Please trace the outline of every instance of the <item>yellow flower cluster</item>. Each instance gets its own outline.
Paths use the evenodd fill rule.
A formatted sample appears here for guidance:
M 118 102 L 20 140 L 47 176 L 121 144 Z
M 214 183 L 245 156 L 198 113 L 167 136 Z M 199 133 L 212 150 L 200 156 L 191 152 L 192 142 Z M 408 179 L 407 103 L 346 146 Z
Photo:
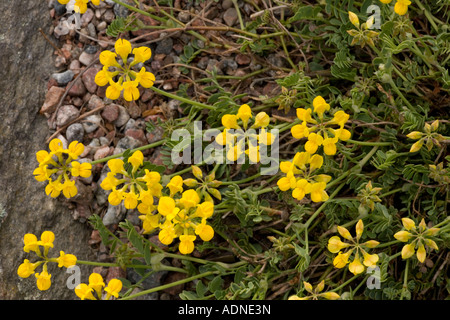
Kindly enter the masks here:
M 88 5 L 89 0 L 75 0 L 74 8 L 76 12 L 78 12 L 82 14 L 86 12 L 87 8 L 87 3 Z M 97 7 L 100 3 L 100 1 L 105 1 L 103 0 L 91 0 L 92 4 L 96 5 Z M 61 4 L 66 4 L 71 0 L 59 0 L 57 1 Z
M 92 273 L 89 277 L 89 284 L 81 283 L 74 290 L 76 295 L 82 300 L 88 299 L 88 300 L 109 300 L 112 296 L 118 299 L 119 294 L 122 289 L 123 285 L 121 281 L 117 279 L 111 279 L 106 287 L 102 277 L 99 273 Z M 103 291 L 106 292 L 106 296 L 103 298 Z M 97 297 L 94 296 L 94 292 L 95 293 Z
M 199 195 L 195 190 L 191 189 L 181 192 L 181 198 L 175 200 L 170 197 L 164 196 L 160 198 L 157 208 L 157 213 L 150 216 L 147 213 L 146 218 L 149 222 L 150 227 L 158 227 L 160 228 L 159 235 L 159 239 L 163 244 L 170 245 L 177 237 L 179 240 L 179 251 L 183 254 L 190 254 L 194 249 L 194 242 L 198 236 L 204 241 L 208 241 L 212 239 L 214 235 L 214 231 L 212 227 L 207 224 L 207 219 L 213 215 L 214 209 L 214 204 L 209 201 L 201 202 Z M 147 231 L 152 231 L 152 228 Z
M 402 249 L 401 255 L 403 259 L 407 259 L 413 256 L 417 247 L 416 255 L 419 262 L 423 263 L 426 258 L 426 250 L 425 246 L 438 251 L 438 247 L 435 241 L 430 238 L 435 235 L 439 232 L 440 228 L 427 228 L 427 227 L 423 218 L 417 228 L 413 219 L 406 218 L 402 218 L 402 223 L 405 230 L 397 232 L 394 236 L 397 240 L 408 243 Z
M 41 235 L 40 240 L 33 234 L 29 233 L 25 235 L 23 239 L 24 245 L 23 249 L 27 254 L 31 251 L 35 252 L 36 254 L 41 260 L 33 263 L 26 259 L 24 261 L 18 268 L 17 273 L 20 278 L 28 278 L 30 275 L 35 274 L 37 286 L 39 290 L 44 291 L 49 289 L 51 285 L 51 274 L 48 273 L 47 268 L 47 262 L 53 262 L 58 263 L 58 267 L 64 267 L 68 268 L 73 266 L 76 264 L 77 258 L 71 254 L 65 254 L 64 251 L 60 251 L 60 256 L 57 258 L 49 258 L 48 255 L 49 249 L 53 247 L 53 243 L 55 236 L 53 232 L 49 231 L 44 231 Z M 42 272 L 38 273 L 34 272 L 39 265 L 43 264 Z M 44 251 L 42 252 L 40 247 L 43 247 Z
M 399 15 L 404 15 L 406 14 L 408 10 L 408 6 L 411 5 L 411 1 L 409 0 L 397 0 L 394 7 L 394 11 Z M 382 3 L 387 4 L 391 3 L 393 1 L 391 0 L 380 0 Z
M 418 131 L 414 131 L 408 134 L 407 137 L 414 140 L 419 140 L 413 144 L 410 149 L 410 152 L 416 152 L 420 150 L 425 143 L 428 151 L 432 151 L 433 145 L 435 145 L 440 148 L 442 147 L 439 141 L 443 141 L 446 139 L 442 135 L 437 133 L 439 126 L 439 120 L 435 120 L 432 124 L 425 123 L 424 128 L 424 133 Z
M 319 300 L 319 298 L 323 298 L 329 300 L 336 300 L 340 298 L 340 295 L 334 292 L 322 292 L 326 283 L 323 279 L 313 290 L 313 288 L 311 284 L 303 280 L 303 284 L 306 291 L 311 294 L 311 295 L 303 297 L 298 297 L 300 296 L 294 295 L 289 297 L 288 300 Z
M 178 182 L 176 185 L 171 183 L 168 186 L 170 189 L 172 184 L 171 195 L 172 197 L 173 191 L 179 190 L 180 186 L 180 179 L 182 180 L 182 184 L 192 188 L 196 188 L 196 190 L 200 196 L 201 199 L 205 199 L 206 201 L 215 202 L 211 196 L 211 195 L 220 201 L 222 198 L 220 191 L 216 188 L 220 186 L 222 182 L 218 180 L 215 180 L 215 173 L 212 173 L 203 178 L 203 172 L 198 166 L 192 165 L 192 173 L 196 179 L 189 178 L 184 180 L 179 176 L 175 176 L 174 179 L 176 178 Z
M 222 118 L 222 124 L 225 128 L 222 133 L 216 136 L 216 142 L 220 145 L 227 146 L 227 152 L 226 156 L 229 161 L 235 161 L 240 158 L 243 154 L 247 155 L 252 163 L 256 163 L 260 162 L 260 144 L 271 145 L 275 138 L 271 133 L 267 132 L 267 127 L 270 122 L 270 117 L 264 112 L 259 112 L 254 118 L 250 106 L 244 104 L 240 106 L 237 114 L 225 114 Z M 253 119 L 253 124 L 249 127 L 249 121 Z M 241 121 L 243 128 L 238 124 L 239 119 Z M 258 134 L 255 129 L 261 129 Z
M 374 240 L 370 240 L 360 244 L 359 241 L 363 233 L 364 227 L 363 221 L 360 219 L 356 225 L 356 239 L 354 240 L 349 231 L 344 227 L 338 225 L 337 229 L 340 235 L 345 239 L 350 241 L 350 243 L 344 242 L 337 236 L 331 237 L 328 242 L 328 250 L 333 253 L 339 253 L 333 260 L 333 265 L 337 268 L 343 268 L 348 264 L 349 271 L 356 275 L 360 274 L 365 271 L 365 267 L 371 267 L 375 266 L 379 259 L 378 254 L 370 254 L 365 250 L 373 248 L 379 245 L 379 242 Z M 342 249 L 350 248 L 345 252 L 343 254 Z M 351 257 L 353 252 L 355 253 L 352 261 Z M 363 261 L 361 264 L 361 257 Z
M 95 83 L 100 86 L 109 85 L 106 90 L 106 97 L 112 100 L 118 99 L 123 91 L 123 98 L 127 101 L 133 101 L 138 99 L 140 95 L 138 87 L 139 83 L 143 88 L 149 88 L 153 86 L 156 77 L 151 73 L 146 71 L 144 65 L 138 73 L 132 69 L 136 64 L 142 63 L 150 59 L 152 53 L 150 48 L 145 46 L 132 49 L 131 43 L 127 40 L 123 39 L 118 39 L 115 44 L 115 52 L 107 50 L 101 52 L 99 58 L 103 68 L 97 74 L 95 78 Z M 128 56 L 132 53 L 134 56 L 133 61 L 128 64 Z M 115 59 L 119 56 L 121 59 L 121 64 Z M 117 81 L 113 80 L 118 77 Z
M 153 206 L 154 197 L 161 197 L 162 186 L 160 183 L 161 176 L 158 172 L 154 172 L 147 169 L 142 170 L 141 166 L 144 164 L 144 157 L 142 152 L 138 150 L 133 153 L 127 160 L 127 164 L 121 159 L 112 159 L 107 162 L 110 171 L 100 185 L 105 190 L 111 190 L 108 199 L 109 203 L 114 206 L 118 205 L 123 201 L 125 208 L 132 209 L 138 208 L 140 212 L 146 208 Z
M 309 108 L 308 109 L 300 108 L 297 109 L 297 116 L 302 122 L 301 124 L 293 126 L 291 129 L 292 136 L 297 139 L 309 138 L 304 147 L 307 153 L 314 154 L 320 146 L 323 146 L 323 150 L 325 154 L 330 155 L 336 154 L 336 143 L 340 140 L 345 141 L 351 138 L 351 132 L 344 128 L 345 123 L 349 120 L 349 115 L 342 110 L 340 110 L 334 113 L 334 117 L 328 121 L 324 121 L 324 113 L 330 110 L 330 105 L 320 96 L 316 96 L 313 101 L 313 110 Z M 331 128 L 334 125 L 339 125 L 338 129 Z M 317 115 L 317 118 L 312 118 L 313 112 Z
M 36 154 L 37 161 L 39 162 L 39 166 L 34 170 L 33 174 L 36 180 L 41 182 L 48 181 L 48 183 L 45 189 L 46 194 L 54 198 L 58 197 L 61 191 L 66 198 L 74 197 L 79 191 L 75 185 L 75 179 L 70 179 L 70 177 L 89 177 L 91 174 L 92 165 L 89 163 L 81 163 L 75 160 L 84 152 L 84 145 L 75 141 L 71 142 L 66 150 L 63 147 L 63 143 L 58 139 L 53 139 L 49 144 L 50 153 L 45 150 L 39 150 Z
M 287 175 L 278 180 L 277 184 L 281 191 L 286 191 L 292 189 L 292 197 L 298 200 L 302 200 L 309 193 L 313 202 L 319 202 L 328 200 L 329 197 L 325 190 L 327 182 L 331 180 L 330 176 L 323 174 L 315 174 L 315 171 L 321 168 L 323 164 L 323 157 L 317 154 L 311 155 L 307 152 L 299 152 L 294 157 L 292 161 L 284 161 L 280 163 L 280 170 Z

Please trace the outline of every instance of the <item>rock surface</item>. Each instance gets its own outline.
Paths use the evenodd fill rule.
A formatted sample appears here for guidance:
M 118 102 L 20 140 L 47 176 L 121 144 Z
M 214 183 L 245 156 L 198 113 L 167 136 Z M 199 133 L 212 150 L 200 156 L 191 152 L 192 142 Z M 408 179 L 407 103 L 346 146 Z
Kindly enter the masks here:
M 23 252 L 23 236 L 27 233 L 34 233 L 39 237 L 44 230 L 52 230 L 55 234 L 54 248 L 50 252 L 49 256 L 59 256 L 59 250 L 74 254 L 81 260 L 95 260 L 87 243 L 91 232 L 87 225 L 74 221 L 68 209 L 59 201 L 46 196 L 44 190 L 44 184 L 34 180 L 32 173 L 37 164 L 35 156 L 36 151 L 47 148 L 48 127 L 46 118 L 38 112 L 45 98 L 46 84 L 54 70 L 52 53 L 53 49 L 40 33 L 39 27 L 45 32 L 49 30 L 50 20 L 47 6 L 39 1 L 26 0 L 21 1 L 20 10 L 7 1 L 0 1 L 0 12 L 2 12 L 2 22 L 0 26 L 0 70 L 2 70 L 0 104 L 0 183 L 2 187 L 0 198 L 0 300 L 19 299 L 78 299 L 72 290 L 67 288 L 66 283 L 69 276 L 65 268 L 58 268 L 56 264 L 49 265 L 49 271 L 52 275 L 52 287 L 46 291 L 39 291 L 36 286 L 36 281 L 33 275 L 26 279 L 22 279 L 17 276 L 17 269 L 24 259 L 35 259 L 34 255 Z M 92 268 L 81 266 L 81 280 L 86 281 Z

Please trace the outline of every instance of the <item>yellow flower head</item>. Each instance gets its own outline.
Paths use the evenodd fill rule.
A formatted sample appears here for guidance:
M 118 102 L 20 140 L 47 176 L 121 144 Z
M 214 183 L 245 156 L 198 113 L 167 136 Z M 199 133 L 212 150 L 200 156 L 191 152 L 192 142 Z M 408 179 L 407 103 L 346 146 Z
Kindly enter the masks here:
M 428 228 L 423 218 L 417 228 L 415 223 L 412 219 L 408 218 L 402 218 L 402 222 L 403 226 L 406 230 L 402 230 L 394 234 L 394 237 L 398 240 L 407 244 L 403 246 L 401 253 L 403 259 L 408 259 L 412 257 L 415 253 L 418 260 L 422 263 L 426 260 L 426 246 L 431 249 L 438 250 L 438 246 L 434 240 L 429 237 L 435 236 L 439 232 L 440 228 Z
M 394 7 L 394 11 L 399 15 L 404 15 L 407 13 L 408 9 L 408 7 L 411 3 L 411 1 L 407 0 L 397 0 L 397 1 Z
M 252 117 L 251 107 L 246 104 L 243 104 L 239 109 L 237 115 L 236 115 L 238 119 L 242 120 L 245 130 L 247 127 L 249 119 Z
M 36 251 L 39 255 L 40 253 L 39 248 L 39 244 L 36 236 L 33 234 L 27 233 L 29 234 L 25 234 L 23 239 L 24 245 L 24 249 L 23 247 L 24 252 Z
M 42 271 L 41 273 L 37 273 L 35 274 L 37 281 L 36 281 L 38 289 L 42 291 L 48 290 L 50 288 L 51 284 L 51 275 L 46 271 Z
M 180 238 L 179 251 L 183 254 L 189 254 L 193 252 L 194 248 L 194 242 L 196 238 L 196 236 L 194 235 L 182 235 L 178 238 Z
M 140 150 L 136 150 L 128 159 L 128 163 L 132 164 L 133 172 L 136 172 L 139 167 L 143 165 L 143 162 L 144 158 L 143 154 Z
M 341 237 L 351 242 L 342 242 L 338 236 L 334 236 L 329 239 L 328 246 L 328 250 L 333 253 L 339 253 L 334 259 L 332 264 L 337 268 L 343 268 L 349 263 L 349 271 L 356 275 L 365 271 L 365 267 L 371 267 L 375 266 L 379 259 L 378 254 L 370 254 L 365 250 L 373 248 L 379 245 L 378 241 L 370 240 L 360 244 L 359 241 L 361 239 L 364 229 L 363 221 L 360 219 L 356 225 L 356 236 L 354 239 L 348 230 L 348 229 L 342 226 L 338 226 L 337 230 Z M 346 248 L 350 248 L 347 252 L 343 253 L 342 250 Z M 355 254 L 351 262 L 351 255 L 355 250 Z M 361 261 L 361 256 L 362 254 L 363 261 Z
M 121 281 L 117 279 L 111 279 L 108 284 L 108 286 L 103 290 L 106 292 L 107 292 L 106 300 L 107 300 L 112 296 L 116 297 L 114 298 L 118 298 L 118 297 L 123 285 Z
M 181 176 L 177 175 L 173 177 L 167 185 L 170 191 L 170 197 L 173 197 L 176 193 L 181 192 L 179 193 L 183 192 L 183 179 Z
M 328 300 L 335 300 L 340 299 L 340 295 L 336 293 L 332 292 L 326 292 L 322 293 L 323 290 L 325 286 L 325 282 L 323 279 L 313 290 L 313 286 L 309 283 L 305 281 L 303 281 L 304 289 L 310 294 L 309 296 L 301 297 L 294 295 L 289 297 L 288 300 L 317 300 L 320 298 L 324 298 Z
M 86 284 L 84 283 L 80 283 L 74 290 L 76 295 L 82 300 L 88 299 L 89 300 L 96 300 L 96 299 L 92 293 L 93 291 L 93 289 Z
M 134 59 L 133 63 L 141 63 L 146 61 L 150 59 L 152 54 L 151 49 L 148 47 L 144 46 L 142 47 L 134 48 L 132 52 L 134 55 Z
M 183 205 L 185 209 L 188 209 L 197 206 L 200 202 L 200 198 L 198 194 L 195 190 L 190 189 L 183 192 L 182 197 L 179 201 Z
M 72 254 L 65 254 L 64 251 L 60 251 L 60 255 L 56 260 L 58 263 L 58 267 L 64 267 L 69 268 L 75 265 L 77 260 L 76 256 Z
M 131 43 L 128 40 L 124 39 L 118 39 L 115 44 L 115 51 L 122 59 L 125 64 L 127 61 L 128 56 L 132 51 Z
M 318 96 L 314 98 L 313 102 L 314 112 L 316 112 L 318 115 L 320 119 L 322 119 L 324 112 L 330 110 L 330 106 L 325 100 L 322 96 Z
M 123 96 L 126 101 L 134 101 L 139 99 L 140 95 L 139 89 L 138 88 L 139 82 L 135 80 L 136 81 L 127 81 L 122 84 L 123 88 Z
M 35 270 L 38 265 L 37 263 L 32 263 L 27 259 L 24 260 L 24 261 L 19 267 L 17 271 L 18 276 L 22 278 L 27 278 L 32 274 L 33 274 Z

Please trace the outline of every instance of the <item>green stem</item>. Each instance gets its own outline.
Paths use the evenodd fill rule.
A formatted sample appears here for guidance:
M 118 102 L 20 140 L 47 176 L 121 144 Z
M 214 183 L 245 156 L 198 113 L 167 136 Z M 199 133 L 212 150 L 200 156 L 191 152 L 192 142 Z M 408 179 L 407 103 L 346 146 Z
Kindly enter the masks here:
M 400 298 L 400 300 L 403 300 L 403 290 L 407 290 L 407 283 L 408 279 L 409 267 L 410 260 L 408 259 L 406 262 L 405 272 L 404 275 L 403 288 Z
M 140 151 L 153 148 L 161 145 L 164 144 L 165 140 L 161 140 L 154 142 L 154 143 L 139 147 L 131 150 L 131 154 L 132 153 L 139 150 Z M 91 164 L 92 165 L 109 161 L 109 160 L 118 158 L 123 156 L 124 152 L 118 154 L 109 156 L 104 158 L 92 161 Z
M 374 142 L 360 141 L 349 139 L 345 141 L 346 142 L 363 146 L 390 146 L 394 144 L 391 142 Z
M 120 300 L 128 300 L 132 299 L 148 294 L 155 292 L 173 287 L 179 285 L 190 282 L 194 280 L 218 273 L 218 271 L 209 271 L 204 273 L 203 273 L 190 277 L 177 281 L 164 285 L 156 287 L 146 290 L 144 290 L 136 294 L 121 298 Z
M 151 89 L 157 93 L 167 97 L 173 99 L 186 103 L 187 103 L 200 108 L 201 109 L 215 110 L 216 108 L 212 106 L 201 103 L 170 93 L 164 91 L 159 89 L 152 85 Z
M 115 263 L 111 263 L 95 262 L 91 261 L 77 260 L 77 264 L 84 265 L 96 266 L 109 267 L 121 267 L 119 264 Z M 163 270 L 177 272 L 184 273 L 188 273 L 185 269 L 169 266 L 161 265 L 161 267 L 157 270 Z M 151 269 L 151 265 L 137 265 L 131 264 L 133 265 L 126 265 L 125 267 L 129 268 L 142 269 Z
M 245 25 L 239 8 L 238 1 L 236 0 L 232 0 L 233 3 L 236 11 L 237 13 L 237 14 L 241 29 L 243 30 L 245 29 Z
M 345 282 L 341 285 L 330 291 L 331 292 L 335 292 L 340 290 L 346 286 L 359 277 L 359 275 L 356 275 L 352 277 L 352 278 Z
M 221 185 L 241 184 L 244 183 L 251 181 L 261 176 L 261 173 L 258 173 L 254 175 L 240 180 L 234 181 L 223 181 Z
M 380 195 L 379 197 L 382 198 L 398 192 L 403 190 L 403 188 L 397 188 L 399 189 L 395 189 Z

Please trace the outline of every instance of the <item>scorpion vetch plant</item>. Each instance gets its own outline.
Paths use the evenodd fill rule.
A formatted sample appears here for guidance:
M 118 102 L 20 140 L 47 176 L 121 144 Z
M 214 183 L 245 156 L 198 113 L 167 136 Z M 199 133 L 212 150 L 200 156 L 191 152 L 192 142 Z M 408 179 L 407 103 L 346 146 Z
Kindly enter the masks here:
M 131 299 L 183 285 L 173 299 L 232 300 L 254 299 L 301 300 L 358 300 L 447 299 L 450 291 L 448 271 L 450 179 L 449 72 L 448 1 L 382 1 L 325 0 L 314 3 L 306 1 L 231 1 L 231 9 L 216 1 L 75 1 L 70 2 L 79 13 L 113 8 L 127 8 L 127 16 L 117 17 L 105 32 L 108 41 L 98 52 L 95 95 L 103 93 L 103 103 L 135 117 L 126 125 L 104 119 L 97 131 L 77 141 L 52 138 L 47 149 L 36 152 L 37 167 L 32 174 L 38 182 L 46 182 L 45 194 L 68 202 L 80 200 L 80 190 L 93 183 L 98 197 L 106 193 L 103 204 L 84 203 L 94 209 L 88 220 L 109 252 L 109 262 L 81 260 L 61 250 L 59 257 L 49 257 L 55 235 L 46 229 L 39 240 L 31 233 L 24 235 L 24 250 L 28 255 L 16 272 L 22 279 L 35 275 L 39 291 L 52 287 L 47 267 L 50 262 L 66 268 L 81 264 L 105 268 L 134 269 L 143 279 L 134 284 L 128 276 L 108 279 L 93 270 L 87 283 L 78 283 L 73 295 L 83 300 Z M 181 274 L 184 278 L 147 289 L 134 290 L 157 270 Z M 107 139 L 109 154 L 95 157 L 89 151 L 95 144 L 88 140 L 95 136 Z M 117 141 L 124 136 L 133 136 L 145 142 L 121 149 Z M 216 156 L 195 162 L 194 152 L 203 153 L 213 147 Z M 113 224 L 105 224 L 105 215 L 118 211 Z M 187 162 L 174 163 L 173 158 L 187 152 Z M 277 165 L 268 175 L 266 159 Z M 202 122 L 198 131 L 196 121 Z

